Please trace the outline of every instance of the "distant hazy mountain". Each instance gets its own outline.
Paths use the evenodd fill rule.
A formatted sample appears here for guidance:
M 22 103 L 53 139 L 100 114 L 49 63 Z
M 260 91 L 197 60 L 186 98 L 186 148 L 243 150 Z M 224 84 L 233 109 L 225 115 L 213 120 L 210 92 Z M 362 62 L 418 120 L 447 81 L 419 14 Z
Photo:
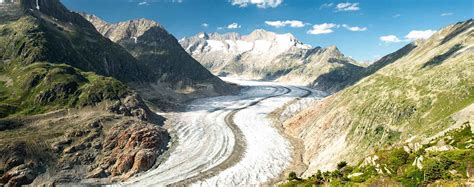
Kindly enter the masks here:
M 201 33 L 191 37 L 186 37 L 180 40 L 180 43 L 186 51 L 212 72 L 216 74 L 225 75 L 236 75 L 254 79 L 258 79 L 273 80 L 305 84 L 326 90 L 331 90 L 332 88 L 325 85 L 331 85 L 345 80 L 362 69 L 350 58 L 345 56 L 334 46 L 326 48 L 318 47 L 314 48 L 299 41 L 292 34 L 278 34 L 260 29 L 254 31 L 248 35 L 241 36 L 237 33 L 227 33 L 223 34 L 213 33 L 209 34 Z M 317 81 L 317 78 L 324 75 L 332 77 L 323 81 Z
M 169 88 L 172 90 L 154 89 L 150 91 L 154 93 L 147 94 L 147 98 L 155 96 L 159 93 L 166 96 L 176 97 L 180 96 L 187 97 L 194 95 L 214 95 L 222 93 L 229 93 L 233 89 L 218 78 L 213 75 L 205 68 L 184 51 L 175 38 L 170 34 L 158 23 L 151 20 L 143 19 L 131 20 L 112 24 L 108 23 L 93 15 L 81 14 L 93 24 L 100 33 L 114 42 L 118 43 L 134 56 L 139 62 L 143 68 L 147 70 L 150 77 L 155 80 L 154 84 L 164 88 Z M 166 92 L 174 92 L 176 94 L 170 94 Z M 150 86 L 145 86 L 146 90 Z
M 386 148 L 392 145 L 403 145 L 411 142 L 411 150 L 414 144 L 429 141 L 431 137 L 442 134 L 445 130 L 459 128 L 464 124 L 472 128 L 474 121 L 474 71 L 474 20 L 468 20 L 443 28 L 428 39 L 416 41 L 393 53 L 382 58 L 371 65 L 352 83 L 353 85 L 325 99 L 302 112 L 286 123 L 285 127 L 287 132 L 303 140 L 305 149 L 303 157 L 304 161 L 310 168 L 304 173 L 308 176 L 316 173 L 317 169 L 328 169 L 335 168 L 337 162 L 344 161 L 356 164 L 376 149 Z M 369 160 L 378 169 L 383 173 L 389 173 L 386 168 L 397 167 L 390 165 L 386 166 L 378 165 Z M 388 159 L 388 154 L 377 159 Z M 425 157 L 425 161 L 429 162 L 429 158 Z M 415 159 L 410 156 L 411 162 Z

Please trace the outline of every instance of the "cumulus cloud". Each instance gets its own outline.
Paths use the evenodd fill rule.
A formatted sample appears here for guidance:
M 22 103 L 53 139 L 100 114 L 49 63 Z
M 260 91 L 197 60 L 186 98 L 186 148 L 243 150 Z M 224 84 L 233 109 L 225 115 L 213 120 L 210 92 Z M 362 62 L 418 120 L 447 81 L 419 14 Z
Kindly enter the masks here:
M 267 8 L 269 7 L 274 8 L 279 6 L 283 1 L 284 0 L 230 0 L 231 4 L 237 6 L 242 7 L 246 7 L 251 4 L 254 5 L 255 5 L 259 8 Z
M 306 24 L 301 21 L 295 20 L 288 20 L 284 21 L 265 21 L 266 24 L 277 28 L 288 26 L 293 27 L 298 27 L 296 28 L 302 27 L 306 26 L 304 25 Z
M 141 2 L 139 2 L 138 5 L 140 6 L 145 5 L 149 5 L 149 3 L 145 1 Z
M 436 30 L 411 30 L 404 38 L 406 39 L 402 40 L 398 38 L 398 37 L 394 35 L 390 35 L 382 36 L 379 38 L 381 41 L 389 43 L 408 42 L 414 41 L 420 39 L 427 39 L 437 32 Z
M 209 25 L 208 23 L 202 23 L 201 26 L 206 28 L 210 26 Z
M 354 26 L 352 27 L 346 24 L 344 24 L 341 26 L 351 31 L 358 32 L 362 31 L 366 31 L 367 29 L 367 27 L 362 27 Z
M 333 3 L 325 3 L 321 5 L 320 8 L 321 9 L 325 8 L 329 8 L 333 6 L 335 4 Z
M 356 11 L 360 10 L 359 3 L 352 3 L 346 2 L 344 3 L 338 3 L 335 8 L 336 8 L 336 11 Z
M 389 43 L 398 43 L 403 41 L 401 40 L 396 36 L 394 35 L 387 35 L 385 36 L 381 36 L 379 39 L 384 42 Z
M 407 40 L 412 41 L 419 39 L 427 39 L 433 35 L 433 34 L 437 32 L 434 30 L 413 30 L 409 32 L 405 37 Z
M 335 32 L 331 29 L 339 27 L 337 24 L 331 23 L 322 23 L 324 24 L 319 24 L 313 25 L 312 29 L 307 31 L 308 34 L 318 35 L 321 34 L 328 34 L 333 32 Z
M 241 24 L 240 26 L 239 24 L 234 22 L 234 23 L 229 24 L 227 27 L 229 29 L 234 29 L 241 28 Z
M 442 13 L 441 16 L 450 16 L 455 14 L 451 12 L 446 12 L 448 13 Z

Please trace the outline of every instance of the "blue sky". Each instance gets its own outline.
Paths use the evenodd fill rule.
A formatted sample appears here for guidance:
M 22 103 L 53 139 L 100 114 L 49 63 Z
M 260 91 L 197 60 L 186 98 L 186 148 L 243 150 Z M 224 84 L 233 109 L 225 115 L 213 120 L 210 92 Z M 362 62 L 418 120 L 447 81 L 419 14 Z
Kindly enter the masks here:
M 260 28 L 278 33 L 291 33 L 304 43 L 314 46 L 325 46 L 335 45 L 345 54 L 359 60 L 371 60 L 381 57 L 402 47 L 412 40 L 429 36 L 436 30 L 453 23 L 470 19 L 474 17 L 474 0 L 353 0 L 349 1 L 297 0 L 60 0 L 70 9 L 76 11 L 82 11 L 94 14 L 109 22 L 115 22 L 138 18 L 146 18 L 154 20 L 160 23 L 171 33 L 179 39 L 185 36 L 190 36 L 202 31 L 209 32 L 237 32 L 243 34 L 247 34 L 254 30 Z

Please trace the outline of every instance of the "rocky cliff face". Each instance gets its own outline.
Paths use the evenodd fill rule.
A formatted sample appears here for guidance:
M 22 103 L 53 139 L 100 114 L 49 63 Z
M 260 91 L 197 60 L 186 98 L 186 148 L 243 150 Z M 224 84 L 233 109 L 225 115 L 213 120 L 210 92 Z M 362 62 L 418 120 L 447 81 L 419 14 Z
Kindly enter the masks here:
M 215 74 L 228 75 L 237 75 L 255 79 L 273 80 L 305 84 L 325 90 L 330 90 L 328 85 L 345 80 L 352 75 L 357 73 L 363 68 L 355 65 L 355 61 L 348 57 L 346 57 L 334 46 L 326 48 L 322 48 L 318 47 L 314 48 L 299 41 L 292 34 L 278 34 L 259 29 L 254 31 L 248 35 L 242 36 L 236 33 L 219 34 L 215 33 L 210 34 L 200 33 L 196 36 L 183 38 L 180 43 L 187 52 Z M 318 77 L 325 75 L 325 79 L 318 79 Z
M 151 80 L 141 69 L 136 59 L 120 46 L 105 38 L 86 20 L 79 15 L 68 11 L 58 0 L 22 0 L 6 5 L 0 6 L 0 174 L 0 185 L 17 186 L 34 183 L 34 185 L 76 182 L 86 178 L 104 178 L 105 181 L 122 180 L 134 174 L 151 168 L 160 154 L 165 150 L 169 137 L 166 131 L 160 127 L 164 119 L 152 112 L 137 93 L 129 88 L 125 83 L 136 82 L 146 82 Z
M 176 39 L 155 21 L 144 19 L 131 20 L 112 24 L 104 21 L 93 15 L 82 14 L 85 18 L 91 22 L 102 35 L 119 44 L 123 47 L 135 57 L 144 69 L 148 70 L 148 76 L 155 80 L 153 84 L 158 85 L 162 88 L 167 89 L 174 94 L 167 93 L 161 89 L 153 89 L 152 92 L 166 95 L 179 100 L 181 96 L 185 98 L 195 95 L 212 95 L 229 93 L 234 89 L 212 74 L 183 50 Z M 146 98 L 150 100 L 159 99 L 155 97 L 150 98 Z M 153 96 L 150 94 L 145 94 L 145 96 Z M 146 90 L 138 88 L 140 90 Z
M 356 164 L 373 150 L 408 142 L 421 142 L 446 130 L 458 127 L 464 124 L 473 125 L 473 114 L 474 92 L 472 84 L 474 77 L 472 69 L 474 60 L 473 52 L 474 40 L 474 21 L 470 20 L 445 27 L 425 41 L 418 41 L 408 45 L 400 50 L 383 58 L 375 63 L 364 71 L 368 76 L 346 89 L 331 96 L 302 112 L 285 124 L 286 132 L 300 138 L 304 141 L 305 152 L 303 156 L 304 160 L 309 166 L 306 175 L 314 174 L 319 169 L 331 169 L 335 167 L 337 162 L 344 160 Z

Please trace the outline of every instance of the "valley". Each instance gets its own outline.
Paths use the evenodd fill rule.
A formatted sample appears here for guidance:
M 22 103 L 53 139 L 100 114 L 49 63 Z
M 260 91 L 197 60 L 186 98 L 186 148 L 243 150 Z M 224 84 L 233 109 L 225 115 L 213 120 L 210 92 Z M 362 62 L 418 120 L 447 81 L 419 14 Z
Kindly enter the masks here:
M 229 186 L 251 184 L 274 183 L 283 179 L 281 174 L 286 169 L 293 159 L 292 154 L 293 145 L 284 137 L 274 125 L 268 115 L 273 111 L 289 102 L 306 97 L 308 102 L 320 99 L 324 93 L 312 90 L 307 88 L 268 82 L 247 81 L 230 79 L 223 79 L 245 87 L 239 95 L 214 97 L 196 100 L 190 103 L 183 112 L 171 114 L 165 126 L 175 138 L 172 144 L 169 155 L 157 168 L 143 174 L 124 183 L 126 185 L 177 185 L 192 184 L 206 186 Z
M 331 16 L 342 15 L 342 11 L 362 11 L 358 16 L 371 16 L 369 8 L 359 9 L 359 3 L 312 3 L 306 7 L 289 0 L 224 1 L 226 11 L 248 11 L 253 5 L 258 15 L 292 6 L 295 10 L 308 8 L 327 13 L 327 23 L 293 20 L 235 23 L 223 26 L 219 15 L 217 25 L 196 22 L 194 14 L 182 20 L 168 14 L 188 12 L 178 8 L 196 3 L 187 0 L 153 1 L 116 1 L 108 9 L 128 7 L 120 15 L 97 12 L 83 12 L 78 0 L 0 0 L 0 187 L 23 186 L 277 186 L 473 186 L 474 181 L 474 21 L 471 14 L 459 15 L 453 13 L 431 14 L 433 23 L 417 22 L 410 23 L 386 14 L 378 19 L 364 20 L 366 26 L 343 23 L 330 23 Z M 147 16 L 140 10 L 151 10 L 168 7 L 170 12 L 153 11 Z M 387 35 L 374 36 L 381 27 L 386 27 Z M 201 6 L 191 7 L 189 13 L 199 13 Z M 401 22 L 394 28 L 385 24 L 397 20 Z M 357 60 L 360 56 L 370 57 L 371 61 Z M 424 27 L 438 30 L 409 30 Z M 86 7 L 99 5 L 92 1 Z M 403 37 L 400 33 L 409 32 Z M 284 1 L 284 6 L 277 8 Z

